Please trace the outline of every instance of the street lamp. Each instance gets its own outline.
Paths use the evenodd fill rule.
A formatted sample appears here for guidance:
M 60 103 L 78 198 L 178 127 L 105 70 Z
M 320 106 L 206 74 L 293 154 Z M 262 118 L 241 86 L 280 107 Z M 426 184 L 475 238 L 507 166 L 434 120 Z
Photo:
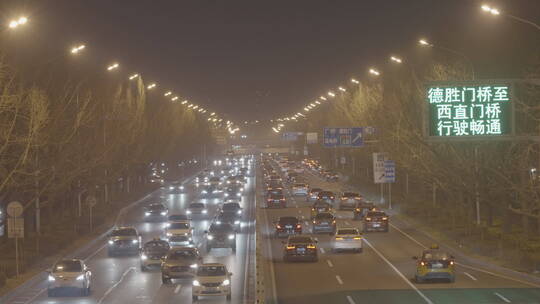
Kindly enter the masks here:
M 328 96 L 335 97 L 336 96 L 334 92 L 330 91 L 326 94 L 328 94 Z
M 140 76 L 138 74 L 134 74 L 130 76 L 129 79 L 129 80 L 133 80 L 138 77 Z
M 359 84 L 361 83 L 357 80 L 353 78 L 352 77 L 351 82 L 355 84 Z
M 167 92 L 163 95 L 166 97 L 172 94 L 172 92 L 170 91 Z
M 437 46 L 429 42 L 425 39 L 420 39 L 418 43 L 422 47 L 428 47 L 440 49 L 448 52 L 458 56 L 464 59 L 470 67 L 473 81 L 475 78 L 475 74 L 474 65 L 473 65 L 471 60 L 463 53 L 443 46 L 437 45 Z
M 341 92 L 346 92 L 346 88 L 345 90 L 344 88 L 340 86 L 339 88 L 338 86 L 338 90 L 343 91 Z
M 373 68 L 370 68 L 369 71 L 369 73 L 376 76 L 380 76 L 380 72 Z
M 390 56 L 390 60 L 393 62 L 401 64 L 402 63 L 402 59 L 398 57 L 394 56 Z
M 504 16 L 506 16 L 510 18 L 519 22 L 527 24 L 532 26 L 538 30 L 540 30 L 540 25 L 537 24 L 529 20 L 524 19 L 510 14 L 504 14 Z M 485 4 L 481 6 L 482 11 L 483 11 L 492 15 L 496 16 L 501 15 L 501 12 L 496 8 Z
M 322 100 L 326 101 L 328 99 L 326 97 L 322 96 L 318 97 Z
M 171 98 L 172 101 L 176 101 L 178 98 L 178 96 L 173 96 L 175 97 Z
M 83 44 L 76 46 L 71 49 L 71 53 L 73 54 L 77 54 L 83 50 L 84 48 L 85 50 L 85 45 Z
M 119 66 L 119 64 L 118 63 L 114 63 L 110 65 L 107 68 L 108 71 L 112 71 L 118 68 Z
M 150 90 L 156 87 L 157 86 L 156 83 L 152 83 L 146 87 L 148 88 L 146 89 Z
M 26 24 L 28 22 L 28 18 L 24 16 L 22 16 L 17 19 L 11 20 L 8 24 L 9 28 L 13 29 L 17 28 L 22 25 Z

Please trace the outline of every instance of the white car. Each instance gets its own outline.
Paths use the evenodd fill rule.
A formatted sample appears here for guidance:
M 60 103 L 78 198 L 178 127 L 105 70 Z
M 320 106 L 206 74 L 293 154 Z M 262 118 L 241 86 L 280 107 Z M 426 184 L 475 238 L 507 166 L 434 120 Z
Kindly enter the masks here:
M 201 202 L 192 202 L 188 207 L 185 214 L 193 216 L 194 215 L 205 215 L 209 212 L 208 211 L 205 204 Z
M 333 251 L 350 250 L 358 252 L 362 252 L 363 248 L 362 236 L 358 229 L 353 227 L 340 227 L 336 229 L 333 240 Z
M 231 279 L 232 273 L 229 273 L 225 265 L 218 263 L 206 263 L 199 266 L 193 281 L 192 294 L 193 301 L 197 301 L 200 296 L 225 296 L 227 300 L 231 300 Z
M 295 196 L 307 196 L 309 192 L 309 188 L 307 184 L 303 183 L 295 183 L 292 187 L 292 194 Z
M 75 289 L 79 291 L 81 295 L 86 296 L 90 295 L 91 277 L 91 272 L 82 260 L 76 259 L 63 259 L 56 263 L 51 270 L 49 270 L 47 291 L 49 297 L 56 296 L 59 291 L 63 289 L 69 290 L 73 290 Z
M 304 168 L 303 168 L 299 166 L 298 166 L 294 168 L 294 171 L 299 174 L 305 173 L 304 172 Z
M 167 238 L 170 238 L 176 236 L 185 236 L 192 237 L 192 233 L 193 229 L 190 224 L 190 221 L 177 221 L 179 222 L 174 222 L 168 223 L 168 224 L 165 231 Z

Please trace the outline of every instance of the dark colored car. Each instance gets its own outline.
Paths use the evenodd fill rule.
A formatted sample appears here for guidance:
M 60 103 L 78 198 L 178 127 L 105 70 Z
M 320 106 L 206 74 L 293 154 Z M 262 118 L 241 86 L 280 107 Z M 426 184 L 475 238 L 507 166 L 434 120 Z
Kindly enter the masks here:
M 286 202 L 285 196 L 282 194 L 271 194 L 267 199 L 267 205 L 266 203 L 267 208 L 271 208 L 275 207 L 282 208 L 286 208 L 287 205 Z
M 267 191 L 265 197 L 268 198 L 272 195 L 283 195 L 284 193 L 283 194 L 283 189 L 272 189 Z
M 165 221 L 167 218 L 168 212 L 168 208 L 164 205 L 160 203 L 152 203 L 144 208 L 144 217 L 145 221 Z
M 239 231 L 241 227 L 241 221 L 236 213 L 219 213 L 214 220 L 214 223 L 218 225 L 224 224 L 228 224 L 234 227 L 235 231 Z
M 335 195 L 333 192 L 329 191 L 320 191 L 317 196 L 317 199 L 321 201 L 325 201 L 330 203 L 334 203 L 335 199 Z
M 266 188 L 267 192 L 269 190 L 283 189 L 284 188 L 282 182 L 280 181 L 271 181 L 267 183 Z
M 240 198 L 244 189 L 240 184 L 235 184 L 231 185 L 228 185 L 224 192 L 224 197 L 236 197 Z
M 297 217 L 289 216 L 283 216 L 285 217 L 280 217 L 275 223 L 275 233 L 276 237 L 287 236 L 289 235 L 300 234 L 302 233 L 302 226 L 300 221 Z
M 141 237 L 138 232 L 134 227 L 119 227 L 112 230 L 108 235 L 108 256 L 114 256 L 118 254 L 139 254 L 140 247 Z
M 314 219 L 317 214 L 325 212 L 333 212 L 332 206 L 330 203 L 322 201 L 317 201 L 312 205 L 311 210 L 311 219 Z
M 165 257 L 170 248 L 170 246 L 168 242 L 164 240 L 158 238 L 148 242 L 144 244 L 141 250 L 140 259 L 140 267 L 141 271 L 146 271 L 150 267 L 156 266 L 160 268 L 162 261 L 161 259 Z
M 284 251 L 283 259 L 285 262 L 296 261 L 307 261 L 318 262 L 318 256 L 317 248 L 316 243 L 318 242 L 309 236 L 296 236 L 289 236 L 288 240 L 282 242 L 285 244 Z
M 378 231 L 389 232 L 389 218 L 384 211 L 369 211 L 364 218 L 363 227 L 364 232 L 374 231 Z
M 357 202 L 355 207 L 353 210 L 353 220 L 360 220 L 364 218 L 367 214 L 370 211 L 374 211 L 375 209 L 375 204 L 371 202 L 367 202 L 362 200 L 358 202 Z
M 234 227 L 228 224 L 220 224 L 212 223 L 208 231 L 205 231 L 207 240 L 206 249 L 208 253 L 213 248 L 231 248 L 233 252 L 236 252 L 236 233 Z
M 327 172 L 325 175 L 325 177 L 326 181 L 331 182 L 337 182 L 339 179 L 339 175 L 337 173 L 333 172 Z
M 332 213 L 326 212 L 322 212 L 324 213 L 319 213 L 315 216 L 313 220 L 312 229 L 313 233 L 325 233 L 334 234 L 336 230 L 336 221 L 335 217 Z
M 313 201 L 317 200 L 319 192 L 324 191 L 320 188 L 311 188 L 309 192 L 307 198 L 306 196 L 306 201 Z
M 222 205 L 220 209 L 220 213 L 226 213 L 233 214 L 239 219 L 241 218 L 242 214 L 242 209 L 239 203 L 235 202 L 227 202 Z

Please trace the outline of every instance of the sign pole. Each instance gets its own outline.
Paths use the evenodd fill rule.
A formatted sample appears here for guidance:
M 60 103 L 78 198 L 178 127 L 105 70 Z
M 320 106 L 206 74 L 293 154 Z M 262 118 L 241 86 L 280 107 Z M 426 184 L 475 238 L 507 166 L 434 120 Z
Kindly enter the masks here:
M 474 147 L 474 155 L 475 175 L 476 175 L 475 180 L 475 195 L 476 215 L 476 222 L 477 226 L 480 226 L 481 222 L 480 215 L 480 199 L 479 188 L 479 184 L 478 180 L 479 176 L 478 171 L 479 173 L 478 162 L 478 147 L 476 144 Z
M 392 198 L 391 183 L 387 184 L 390 186 L 388 186 L 389 188 L 389 209 L 392 209 Z
M 381 204 L 384 203 L 384 183 L 380 183 L 380 202 Z
M 19 275 L 19 261 L 18 244 L 18 236 L 15 236 L 15 249 L 16 267 L 16 276 L 18 279 Z M 15 217 L 14 220 L 16 220 Z
M 89 222 L 90 226 L 89 224 L 90 228 L 90 232 L 93 232 L 92 214 L 92 211 L 93 207 L 94 206 L 90 205 L 89 212 L 90 221 L 89 219 L 90 224 Z

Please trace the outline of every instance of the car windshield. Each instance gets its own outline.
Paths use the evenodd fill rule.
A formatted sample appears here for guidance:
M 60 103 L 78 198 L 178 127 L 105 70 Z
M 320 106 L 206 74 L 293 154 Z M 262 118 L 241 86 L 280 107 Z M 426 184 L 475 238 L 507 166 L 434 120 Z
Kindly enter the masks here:
M 298 221 L 298 219 L 294 217 L 281 217 L 279 220 L 280 223 L 297 223 Z
M 53 269 L 53 272 L 80 272 L 82 271 L 82 267 L 80 262 L 78 261 L 66 260 L 58 263 L 57 263 Z
M 163 205 L 159 204 L 152 204 L 147 207 L 149 211 L 150 210 L 162 210 L 166 208 Z
M 282 199 L 284 196 L 281 194 L 271 194 L 271 198 L 274 199 Z
M 212 233 L 231 233 L 235 230 L 234 229 L 230 224 L 226 223 L 221 223 L 223 224 L 212 224 L 210 227 L 209 232 Z
M 334 218 L 332 214 L 328 213 L 321 213 L 317 214 L 316 218 L 319 219 L 332 219 Z
M 226 203 L 228 204 L 224 204 L 222 208 L 224 210 L 230 211 L 235 210 L 240 208 L 239 204 L 237 203 Z
M 367 216 L 370 217 L 383 217 L 387 215 L 383 212 L 368 212 Z
M 198 256 L 197 255 L 196 251 L 192 250 L 174 250 L 170 252 L 169 252 L 167 256 L 168 259 L 176 260 L 179 259 L 191 258 L 195 258 Z
M 323 190 L 319 188 L 314 188 L 312 189 L 311 190 L 312 193 L 317 193 Z
M 424 252 L 423 259 L 428 260 L 446 260 L 450 259 L 450 257 L 446 252 L 436 251 L 426 251 L 428 252 Z
M 203 208 L 204 206 L 204 204 L 202 203 L 192 203 L 191 205 L 190 203 L 190 208 Z
M 187 229 L 189 228 L 189 224 L 187 223 L 172 223 L 169 225 L 169 229 Z
M 137 234 L 136 230 L 134 229 L 129 228 L 127 229 L 118 229 L 114 230 L 111 232 L 111 236 L 115 237 L 116 236 L 136 236 Z
M 322 191 L 323 192 L 319 192 L 319 196 L 322 197 L 328 196 L 332 196 L 333 194 L 332 192 Z
M 171 215 L 168 217 L 169 221 L 175 221 L 184 220 L 188 220 L 188 217 L 185 215 Z
M 337 233 L 339 235 L 340 235 L 355 234 L 353 235 L 359 234 L 357 229 L 339 229 Z
M 168 250 L 170 246 L 169 245 L 166 241 L 150 241 L 145 244 L 144 247 L 145 250 L 153 251 L 164 250 Z
M 226 275 L 226 270 L 225 266 L 203 266 L 198 268 L 197 275 L 200 276 L 222 276 Z
M 326 202 L 318 202 L 314 203 L 313 207 L 316 208 L 329 208 L 330 206 L 330 204 Z
M 295 238 L 290 238 L 289 241 L 290 244 L 309 243 L 312 243 L 312 239 L 309 237 L 293 237 Z
M 220 180 L 221 179 L 217 177 L 213 177 L 209 179 L 211 182 L 219 182 Z
M 360 195 L 358 193 L 346 192 L 342 195 L 345 197 L 356 197 Z

